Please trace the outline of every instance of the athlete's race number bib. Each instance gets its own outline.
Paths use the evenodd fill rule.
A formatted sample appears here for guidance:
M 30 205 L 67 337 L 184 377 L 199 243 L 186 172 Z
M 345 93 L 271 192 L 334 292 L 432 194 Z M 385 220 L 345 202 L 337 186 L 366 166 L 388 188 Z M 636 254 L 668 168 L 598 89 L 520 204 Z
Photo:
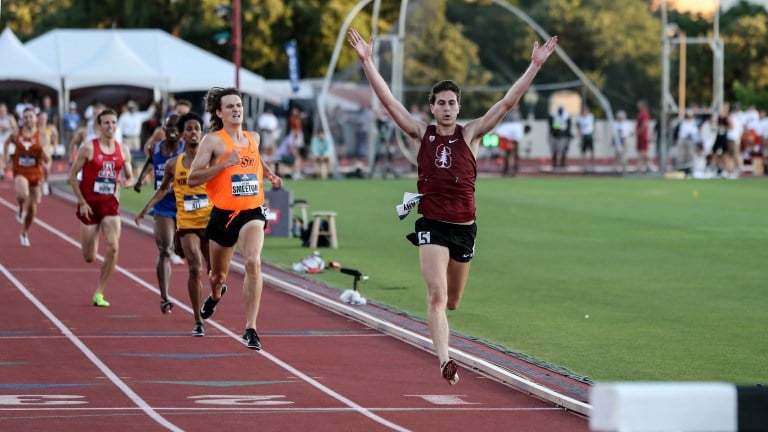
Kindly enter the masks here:
M 245 197 L 258 195 L 259 191 L 259 182 L 257 176 L 254 174 L 238 174 L 232 176 L 231 180 L 232 188 L 232 197 Z
M 37 162 L 36 158 L 34 156 L 30 155 L 20 155 L 18 161 L 19 166 L 22 167 L 32 167 L 36 166 Z
M 204 194 L 197 195 L 184 195 L 184 211 L 191 212 L 203 208 L 207 207 L 209 205 L 208 196 Z
M 97 178 L 94 183 L 94 193 L 102 195 L 114 195 L 116 190 L 116 180 L 108 178 Z

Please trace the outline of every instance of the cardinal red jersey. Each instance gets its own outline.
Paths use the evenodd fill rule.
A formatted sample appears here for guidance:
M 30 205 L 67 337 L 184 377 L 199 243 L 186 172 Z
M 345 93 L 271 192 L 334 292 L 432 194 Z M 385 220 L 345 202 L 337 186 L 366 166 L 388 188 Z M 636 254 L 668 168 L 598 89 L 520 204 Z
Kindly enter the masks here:
M 437 135 L 436 125 L 428 125 L 417 156 L 418 172 L 417 186 L 419 193 L 424 195 L 419 203 L 419 213 L 429 219 L 455 223 L 464 223 L 474 221 L 476 212 L 475 201 L 476 159 L 470 148 L 464 140 L 461 126 L 457 125 L 453 134 L 449 136 Z

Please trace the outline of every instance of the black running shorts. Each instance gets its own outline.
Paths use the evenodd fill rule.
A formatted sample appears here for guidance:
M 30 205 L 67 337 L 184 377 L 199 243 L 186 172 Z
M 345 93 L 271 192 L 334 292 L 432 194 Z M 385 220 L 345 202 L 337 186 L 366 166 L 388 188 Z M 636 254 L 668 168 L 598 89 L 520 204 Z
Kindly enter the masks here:
M 253 220 L 259 220 L 264 221 L 264 227 L 266 227 L 266 222 L 265 209 L 262 207 L 240 211 L 236 216 L 231 217 L 234 211 L 220 209 L 214 206 L 211 212 L 208 224 L 205 231 L 206 237 L 224 247 L 233 247 L 237 242 L 241 228 L 247 223 Z
M 468 262 L 473 258 L 475 251 L 475 243 L 477 232 L 477 228 L 476 223 L 466 225 L 454 224 L 427 219 L 422 217 L 415 222 L 415 232 L 407 235 L 406 237 L 410 242 L 416 246 L 427 244 L 432 244 L 448 247 L 451 259 L 464 263 Z

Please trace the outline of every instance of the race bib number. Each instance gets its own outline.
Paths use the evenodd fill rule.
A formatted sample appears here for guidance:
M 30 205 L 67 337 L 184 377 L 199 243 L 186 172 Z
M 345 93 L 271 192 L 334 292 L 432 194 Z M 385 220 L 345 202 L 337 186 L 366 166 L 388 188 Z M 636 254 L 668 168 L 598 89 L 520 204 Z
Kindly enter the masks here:
M 238 174 L 232 176 L 231 182 L 232 186 L 232 197 L 245 197 L 258 195 L 259 191 L 259 182 L 257 176 L 254 174 Z
M 102 195 L 114 195 L 116 190 L 116 180 L 108 178 L 97 178 L 94 184 L 94 193 Z
M 20 167 L 32 167 L 36 166 L 36 159 L 34 156 L 30 155 L 20 155 L 19 158 L 18 163 Z
M 421 245 L 427 244 L 431 244 L 431 236 L 429 231 L 419 231 L 418 233 L 417 231 L 418 239 L 418 244 Z
M 196 210 L 207 207 L 209 205 L 208 196 L 204 194 L 198 195 L 184 195 L 184 210 L 188 212 L 196 211 Z

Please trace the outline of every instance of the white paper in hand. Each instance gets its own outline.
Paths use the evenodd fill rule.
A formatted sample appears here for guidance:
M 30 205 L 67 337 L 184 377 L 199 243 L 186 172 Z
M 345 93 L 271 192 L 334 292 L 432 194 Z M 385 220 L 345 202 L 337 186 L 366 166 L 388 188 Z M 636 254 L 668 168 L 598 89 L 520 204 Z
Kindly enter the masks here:
M 414 209 L 424 194 L 405 192 L 403 198 L 402 204 L 396 205 L 396 211 L 398 216 L 401 221 L 408 216 L 412 209 Z

